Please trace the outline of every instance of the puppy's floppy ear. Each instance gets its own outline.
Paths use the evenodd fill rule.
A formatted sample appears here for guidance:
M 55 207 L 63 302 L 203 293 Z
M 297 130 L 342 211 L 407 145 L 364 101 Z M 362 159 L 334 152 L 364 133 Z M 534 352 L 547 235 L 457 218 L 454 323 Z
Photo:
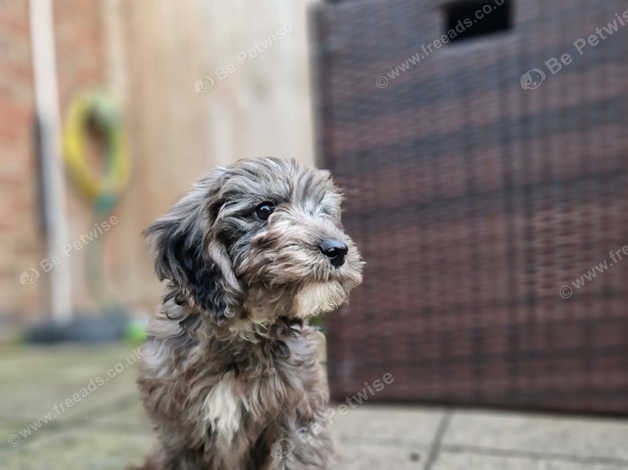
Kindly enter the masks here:
M 217 321 L 233 316 L 238 305 L 241 291 L 237 279 L 233 273 L 231 260 L 225 248 L 213 237 L 212 226 L 220 208 L 219 189 L 224 179 L 221 170 L 215 170 L 195 186 L 192 192 L 179 201 L 166 215 L 158 219 L 146 229 L 144 233 L 150 243 L 155 259 L 154 264 L 156 273 L 160 280 L 168 279 L 178 292 L 184 295 L 195 305 L 206 311 Z

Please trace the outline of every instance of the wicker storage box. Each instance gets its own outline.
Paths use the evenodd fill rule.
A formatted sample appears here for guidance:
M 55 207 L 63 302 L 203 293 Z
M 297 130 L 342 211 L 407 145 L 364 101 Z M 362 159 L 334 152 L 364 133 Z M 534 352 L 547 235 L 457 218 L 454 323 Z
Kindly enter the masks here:
M 321 165 L 330 169 L 347 193 L 344 221 L 367 262 L 364 284 L 354 292 L 348 313 L 328 317 L 328 364 L 332 397 L 343 400 L 390 372 L 395 382 L 369 394 L 369 400 L 417 401 L 608 413 L 628 413 L 628 254 L 614 262 L 608 254 L 628 244 L 628 111 L 628 24 L 618 23 L 628 1 L 510 0 L 509 30 L 435 47 L 434 42 L 462 17 L 444 2 L 435 0 L 348 1 L 318 5 L 312 12 Z M 618 29 L 594 46 L 574 42 L 596 33 L 596 28 L 610 24 L 615 17 Z M 608 269 L 589 280 L 580 276 L 606 260 Z

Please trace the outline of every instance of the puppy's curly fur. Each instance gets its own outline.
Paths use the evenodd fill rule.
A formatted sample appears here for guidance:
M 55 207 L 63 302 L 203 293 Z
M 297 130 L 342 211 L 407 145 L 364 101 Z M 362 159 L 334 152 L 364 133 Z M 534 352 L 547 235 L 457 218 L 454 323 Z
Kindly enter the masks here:
M 352 240 L 344 233 L 340 218 L 341 196 L 327 171 L 306 169 L 295 162 L 268 158 L 240 161 L 229 167 L 216 169 L 198 183 L 192 191 L 145 231 L 155 255 L 155 269 L 159 278 L 169 283 L 160 313 L 151 322 L 138 382 L 144 406 L 156 429 L 160 444 L 141 468 L 146 470 L 237 469 L 327 469 L 330 465 L 333 447 L 325 427 L 328 392 L 324 374 L 317 360 L 317 332 L 306 324 L 309 317 L 338 308 L 346 301 L 350 290 L 361 282 L 362 261 Z M 340 263 L 321 248 L 324 239 L 345 244 L 347 251 Z

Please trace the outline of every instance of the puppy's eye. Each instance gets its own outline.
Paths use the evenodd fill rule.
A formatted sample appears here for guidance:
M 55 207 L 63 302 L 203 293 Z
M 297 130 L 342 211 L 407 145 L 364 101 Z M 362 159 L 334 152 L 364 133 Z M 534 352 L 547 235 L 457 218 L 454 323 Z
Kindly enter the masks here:
M 262 220 L 267 220 L 268 218 L 273 212 L 275 208 L 274 204 L 271 202 L 263 202 L 256 207 L 255 212 L 258 218 Z

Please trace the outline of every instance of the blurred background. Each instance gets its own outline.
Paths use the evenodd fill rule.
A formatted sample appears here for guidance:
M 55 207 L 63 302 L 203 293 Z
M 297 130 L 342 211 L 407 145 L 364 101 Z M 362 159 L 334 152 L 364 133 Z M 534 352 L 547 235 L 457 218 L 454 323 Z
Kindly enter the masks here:
M 272 155 L 330 169 L 346 195 L 344 222 L 367 262 L 364 285 L 355 290 L 348 310 L 320 321 L 328 341 L 320 346 L 337 412 L 331 423 L 344 468 L 615 470 L 628 467 L 628 249 L 628 134 L 626 130 L 628 86 L 628 1 L 456 0 L 235 0 L 227 2 L 188 0 L 0 0 L 0 391 L 0 460 L 14 469 L 77 467 L 110 469 L 139 462 L 154 442 L 133 383 L 145 325 L 163 295 L 141 232 L 211 168 L 243 158 Z
M 87 93 L 106 91 L 119 105 L 128 142 L 130 174 L 111 213 L 119 218 L 120 224 L 107 233 L 103 261 L 107 284 L 117 299 L 133 312 L 152 312 L 161 295 L 141 232 L 158 215 L 164 213 L 200 176 L 216 165 L 251 156 L 277 155 L 313 164 L 311 101 L 306 33 L 306 2 L 191 2 L 53 1 L 52 20 L 60 126 L 65 126 L 72 101 Z M 20 0 L 1 2 L 2 117 L 2 254 L 0 283 L 2 332 L 6 332 L 40 319 L 49 307 L 49 275 L 20 287 L 20 274 L 32 268 L 41 270 L 40 261 L 48 257 L 44 232 L 44 207 L 34 127 L 36 120 L 36 97 L 29 2 Z M 66 175 L 59 204 L 67 225 L 66 244 L 79 239 L 93 228 L 93 198 L 86 197 L 70 174 Z M 62 262 L 68 265 L 72 309 L 93 310 L 96 306 L 88 294 L 85 257 L 88 250 L 76 250 Z M 97 173 L 97 158 L 91 170 Z

